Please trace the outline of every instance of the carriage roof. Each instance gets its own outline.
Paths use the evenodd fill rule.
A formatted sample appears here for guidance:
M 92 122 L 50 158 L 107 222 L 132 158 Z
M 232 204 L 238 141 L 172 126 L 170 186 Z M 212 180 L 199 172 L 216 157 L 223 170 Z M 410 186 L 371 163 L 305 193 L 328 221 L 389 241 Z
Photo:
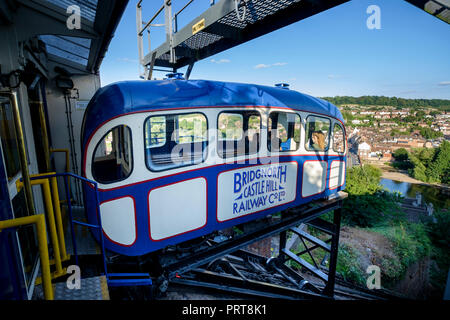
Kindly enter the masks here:
M 312 112 L 327 115 L 338 119 L 344 123 L 342 115 L 337 107 L 327 101 L 294 91 L 280 88 L 259 85 L 202 80 L 163 80 L 159 81 L 127 81 L 110 84 L 98 90 L 88 105 L 83 123 L 83 145 L 87 142 L 88 138 L 99 125 L 114 117 L 124 114 L 148 110 L 173 109 L 203 107 L 240 106 L 263 106 L 288 108 L 301 111 Z

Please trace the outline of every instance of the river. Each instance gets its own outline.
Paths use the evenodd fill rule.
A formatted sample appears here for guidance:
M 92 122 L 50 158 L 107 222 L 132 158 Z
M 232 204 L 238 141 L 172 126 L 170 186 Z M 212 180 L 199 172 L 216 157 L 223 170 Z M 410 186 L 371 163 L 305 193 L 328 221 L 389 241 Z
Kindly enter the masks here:
M 423 196 L 423 200 L 428 203 L 433 203 L 434 208 L 450 208 L 450 197 L 442 193 L 438 187 L 430 186 L 428 185 L 414 184 L 407 182 L 402 182 L 389 179 L 381 179 L 380 184 L 381 185 L 391 192 L 399 192 L 405 197 L 411 198 L 415 198 L 416 192 L 420 192 Z

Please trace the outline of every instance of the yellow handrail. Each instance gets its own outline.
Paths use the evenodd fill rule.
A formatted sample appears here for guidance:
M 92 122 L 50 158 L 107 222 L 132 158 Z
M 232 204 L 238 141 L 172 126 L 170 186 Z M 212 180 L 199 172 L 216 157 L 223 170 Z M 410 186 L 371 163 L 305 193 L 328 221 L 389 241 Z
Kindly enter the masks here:
M 2 229 L 3 229 L 16 227 L 29 224 L 35 224 L 36 226 L 38 238 L 38 243 L 40 255 L 40 259 L 42 268 L 42 277 L 43 281 L 44 295 L 46 300 L 54 300 L 54 294 L 51 282 L 50 266 L 49 259 L 45 221 L 45 218 L 43 214 L 39 214 L 30 216 L 0 221 L 0 233 Z
M 62 227 L 61 214 L 59 208 L 59 202 L 57 206 L 58 224 L 59 234 L 58 236 L 55 220 L 55 216 L 53 208 L 50 188 L 50 184 L 48 179 L 39 179 L 35 180 L 31 180 L 31 185 L 42 185 L 44 194 L 44 200 L 48 217 L 49 227 L 50 236 L 53 248 L 54 254 L 56 271 L 53 275 L 54 278 L 67 274 L 62 267 L 61 254 L 59 243 L 64 240 L 64 236 L 62 232 Z M 23 183 L 19 179 L 16 183 L 17 190 L 19 191 L 23 186 Z M 37 177 L 45 174 L 37 174 L 30 177 Z

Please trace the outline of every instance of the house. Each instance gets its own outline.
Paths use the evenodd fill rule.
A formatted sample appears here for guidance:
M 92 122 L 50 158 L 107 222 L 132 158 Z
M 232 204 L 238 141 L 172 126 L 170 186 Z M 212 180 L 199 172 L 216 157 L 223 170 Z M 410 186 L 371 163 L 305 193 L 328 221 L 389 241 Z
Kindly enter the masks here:
M 368 158 L 371 150 L 371 146 L 367 143 L 366 142 L 362 142 L 362 143 L 358 145 L 358 154 L 360 158 Z

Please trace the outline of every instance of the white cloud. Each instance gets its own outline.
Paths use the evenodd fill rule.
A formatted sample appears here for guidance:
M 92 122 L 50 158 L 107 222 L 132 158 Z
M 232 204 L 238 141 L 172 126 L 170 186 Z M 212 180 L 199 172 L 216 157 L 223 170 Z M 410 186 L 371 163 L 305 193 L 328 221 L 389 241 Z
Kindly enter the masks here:
M 450 86 L 450 81 L 443 81 L 438 84 L 440 86 Z
M 232 62 L 228 59 L 222 59 L 218 60 L 212 59 L 211 62 L 213 63 L 220 64 L 225 63 L 229 63 Z
M 285 62 L 277 62 L 273 64 L 259 64 L 254 66 L 255 69 L 270 68 L 268 67 L 277 66 L 283 66 L 288 64 Z
M 134 63 L 138 63 L 139 61 L 136 59 L 132 59 L 125 57 L 121 58 L 117 58 L 117 61 L 126 62 Z
M 342 78 L 342 76 L 341 75 L 329 74 L 328 77 L 328 79 L 335 79 Z

